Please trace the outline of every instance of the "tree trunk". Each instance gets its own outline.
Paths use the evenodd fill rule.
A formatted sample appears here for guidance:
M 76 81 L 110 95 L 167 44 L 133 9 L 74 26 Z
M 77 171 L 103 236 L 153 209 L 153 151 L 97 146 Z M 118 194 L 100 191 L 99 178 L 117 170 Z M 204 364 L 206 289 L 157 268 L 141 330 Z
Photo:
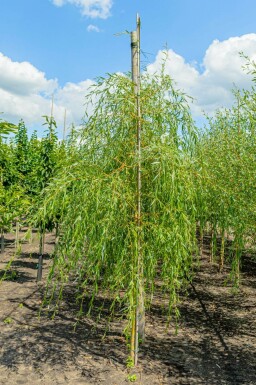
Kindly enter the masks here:
M 1 253 L 4 253 L 5 247 L 5 245 L 4 232 L 5 231 L 1 230 Z
M 203 241 L 204 233 L 203 229 L 204 231 L 203 226 L 202 228 L 200 224 L 200 228 L 199 243 L 199 254 L 201 258 L 203 254 Z
M 20 226 L 19 221 L 16 221 L 16 225 L 15 240 L 15 246 L 16 252 L 19 247 L 19 232 Z
M 221 236 L 221 246 L 220 253 L 219 268 L 220 273 L 223 270 L 224 264 L 225 245 L 225 233 L 223 229 Z
M 40 228 L 40 232 L 39 249 L 39 253 L 38 266 L 37 277 L 37 281 L 41 281 L 42 277 L 43 262 L 44 246 L 44 240 L 45 234 Z

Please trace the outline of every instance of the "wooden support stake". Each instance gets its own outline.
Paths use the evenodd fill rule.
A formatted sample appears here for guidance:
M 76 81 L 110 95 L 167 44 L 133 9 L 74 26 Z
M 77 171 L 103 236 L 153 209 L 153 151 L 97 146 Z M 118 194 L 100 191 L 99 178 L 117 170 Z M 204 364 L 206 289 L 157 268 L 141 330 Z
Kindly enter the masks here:
M 64 119 L 63 134 L 63 143 L 65 141 L 66 137 L 66 108 L 65 110 L 64 115 Z
M 136 205 L 137 207 L 135 216 L 137 224 L 137 250 L 134 262 L 135 277 L 134 292 L 134 303 L 135 313 L 132 320 L 131 349 L 131 357 L 135 366 L 137 365 L 138 359 L 138 352 L 139 340 L 143 341 L 145 337 L 145 319 L 144 296 L 143 267 L 142 246 L 141 242 L 142 242 L 141 201 L 141 189 L 142 185 L 141 178 L 141 119 L 140 96 L 140 19 L 137 14 L 137 29 L 131 33 L 131 45 L 132 67 L 132 79 L 134 87 L 136 114 L 136 120 L 137 142 L 136 146 L 137 158 L 137 200 Z

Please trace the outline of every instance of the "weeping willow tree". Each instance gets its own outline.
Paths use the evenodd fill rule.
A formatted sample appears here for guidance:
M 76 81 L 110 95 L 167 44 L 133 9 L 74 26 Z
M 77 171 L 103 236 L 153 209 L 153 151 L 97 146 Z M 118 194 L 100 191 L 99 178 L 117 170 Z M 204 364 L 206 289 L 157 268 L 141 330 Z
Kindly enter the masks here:
M 82 303 L 85 297 L 90 296 L 90 306 L 93 307 L 93 302 L 98 293 L 106 291 L 114 299 L 111 308 L 114 312 L 116 302 L 121 304 L 130 326 L 134 319 L 135 309 L 137 305 L 135 294 L 139 279 L 143 281 L 146 305 L 152 300 L 156 287 L 156 279 L 161 282 L 161 286 L 169 298 L 168 311 L 178 313 L 178 292 L 190 275 L 192 259 L 196 247 L 195 224 L 194 186 L 191 159 L 196 133 L 185 96 L 174 88 L 171 78 L 164 74 L 164 65 L 161 73 L 150 76 L 146 73 L 141 76 L 140 100 L 141 106 L 140 124 L 142 128 L 140 157 L 141 181 L 140 248 L 138 251 L 137 188 L 138 156 L 136 133 L 137 120 L 136 97 L 132 80 L 130 75 L 110 75 L 106 78 L 100 78 L 92 88 L 87 100 L 89 107 L 93 101 L 94 113 L 88 116 L 83 128 L 76 133 L 75 146 L 58 174 L 45 190 L 44 200 L 38 213 L 39 220 L 47 221 L 58 213 L 60 222 L 60 238 L 49 280 L 61 295 L 64 285 L 72 280 L 79 287 L 78 294 Z M 138 252 L 140 252 L 140 266 L 138 266 Z
M 231 277 L 234 284 L 239 286 L 241 260 L 243 249 L 255 243 L 256 203 L 255 197 L 256 179 L 256 160 L 255 155 L 256 147 L 255 124 L 255 111 L 256 101 L 254 88 L 250 91 L 236 91 L 234 105 L 231 109 L 217 112 L 210 121 L 210 125 L 197 143 L 196 158 L 197 169 L 201 176 L 198 181 L 197 210 L 202 232 L 209 224 L 212 230 L 212 262 L 216 254 L 216 246 L 217 234 L 221 239 L 219 258 L 219 269 L 223 270 L 226 239 L 228 233 L 233 241 L 229 258 L 231 265 Z

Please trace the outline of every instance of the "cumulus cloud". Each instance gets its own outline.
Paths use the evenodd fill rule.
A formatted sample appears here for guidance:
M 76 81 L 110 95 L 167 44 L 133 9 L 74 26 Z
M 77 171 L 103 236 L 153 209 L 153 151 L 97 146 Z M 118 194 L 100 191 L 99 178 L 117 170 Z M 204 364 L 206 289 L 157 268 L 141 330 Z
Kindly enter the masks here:
M 89 26 L 88 24 L 87 31 L 90 32 L 95 32 L 99 33 L 100 31 L 100 30 L 97 26 L 90 24 Z
M 80 124 L 84 115 L 85 107 L 85 96 L 89 88 L 94 83 L 90 79 L 76 84 L 68 83 L 63 87 L 59 87 L 57 79 L 47 79 L 45 74 L 28 62 L 14 62 L 9 58 L 0 53 L 0 99 L 1 103 L 0 112 L 4 112 L 0 117 L 17 124 L 20 119 L 24 120 L 28 126 L 38 127 L 39 129 L 43 121 L 42 116 L 51 114 L 52 94 L 54 94 L 54 116 L 59 126 L 63 125 L 65 110 L 68 124 Z
M 78 83 L 67 83 L 63 88 L 59 88 L 56 93 L 55 100 L 58 106 L 62 106 L 66 109 L 68 121 L 71 123 L 77 124 L 81 123 L 83 117 L 86 109 L 85 103 L 86 99 L 86 95 L 87 95 L 90 88 L 94 83 L 92 80 L 88 79 Z
M 27 95 L 31 93 L 42 92 L 51 93 L 57 84 L 57 80 L 47 80 L 44 73 L 40 71 L 28 62 L 14 62 L 9 58 L 0 53 L 0 89 L 12 92 L 16 94 Z
M 235 85 L 240 88 L 248 89 L 251 85 L 251 77 L 246 74 L 242 68 L 245 62 L 238 53 L 242 51 L 256 62 L 256 34 L 249 34 L 238 37 L 234 37 L 221 42 L 216 39 L 208 48 L 201 64 L 193 64 L 186 62 L 184 58 L 171 50 L 167 50 L 167 61 L 165 51 L 159 51 L 154 62 L 147 67 L 148 73 L 153 74 L 161 69 L 164 59 L 166 63 L 165 70 L 175 81 L 178 87 L 194 98 L 194 102 L 192 106 L 192 111 L 195 118 L 202 117 L 204 111 L 210 114 L 220 107 L 227 107 L 231 106 L 233 99 L 232 89 Z M 40 128 L 43 121 L 42 115 L 50 115 L 52 94 L 54 94 L 54 116 L 59 127 L 63 127 L 64 115 L 66 109 L 67 124 L 80 125 L 85 111 L 85 97 L 93 83 L 90 79 L 77 83 L 68 82 L 61 88 L 56 79 L 47 79 L 46 74 L 27 62 L 15 62 L 0 52 L 0 112 L 4 112 L 3 118 L 16 123 L 22 118 L 28 126 Z
M 232 89 L 235 87 L 248 89 L 251 84 L 251 80 L 244 70 L 245 60 L 240 56 L 240 52 L 242 52 L 253 60 L 256 61 L 256 34 L 248 34 L 240 37 L 232 37 L 224 41 L 214 40 L 206 51 L 202 64 L 198 66 L 193 63 L 186 63 L 185 59 L 172 50 L 158 52 L 154 63 L 148 65 L 147 70 L 150 74 L 159 71 L 162 66 L 163 61 L 166 60 L 166 64 L 165 71 L 174 79 L 178 86 L 195 99 L 192 107 L 193 113 L 197 116 L 202 115 L 202 111 L 211 114 L 217 108 L 231 106 L 233 99 Z
M 105 19 L 109 17 L 111 9 L 113 2 L 112 0 L 52 0 L 53 4 L 56 6 L 60 7 L 68 3 L 77 7 L 80 8 L 82 15 L 85 16 L 92 18 L 100 18 Z

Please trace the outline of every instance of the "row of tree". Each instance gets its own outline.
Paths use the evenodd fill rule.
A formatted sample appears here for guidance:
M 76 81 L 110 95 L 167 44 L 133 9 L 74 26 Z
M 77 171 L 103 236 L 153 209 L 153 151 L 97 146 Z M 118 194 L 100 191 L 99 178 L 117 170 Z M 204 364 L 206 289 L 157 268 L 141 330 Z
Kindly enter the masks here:
M 23 121 L 16 126 L 6 122 L 0 127 L 0 227 L 2 238 L 5 231 L 10 231 L 16 221 L 21 223 L 28 224 L 33 212 L 35 212 L 43 189 L 54 174 L 58 167 L 61 157 L 62 145 L 57 141 L 56 128 L 56 124 L 53 118 L 46 118 L 47 129 L 43 138 L 38 139 L 35 131 L 28 139 L 27 129 Z M 12 131 L 12 136 L 7 140 L 6 135 Z

